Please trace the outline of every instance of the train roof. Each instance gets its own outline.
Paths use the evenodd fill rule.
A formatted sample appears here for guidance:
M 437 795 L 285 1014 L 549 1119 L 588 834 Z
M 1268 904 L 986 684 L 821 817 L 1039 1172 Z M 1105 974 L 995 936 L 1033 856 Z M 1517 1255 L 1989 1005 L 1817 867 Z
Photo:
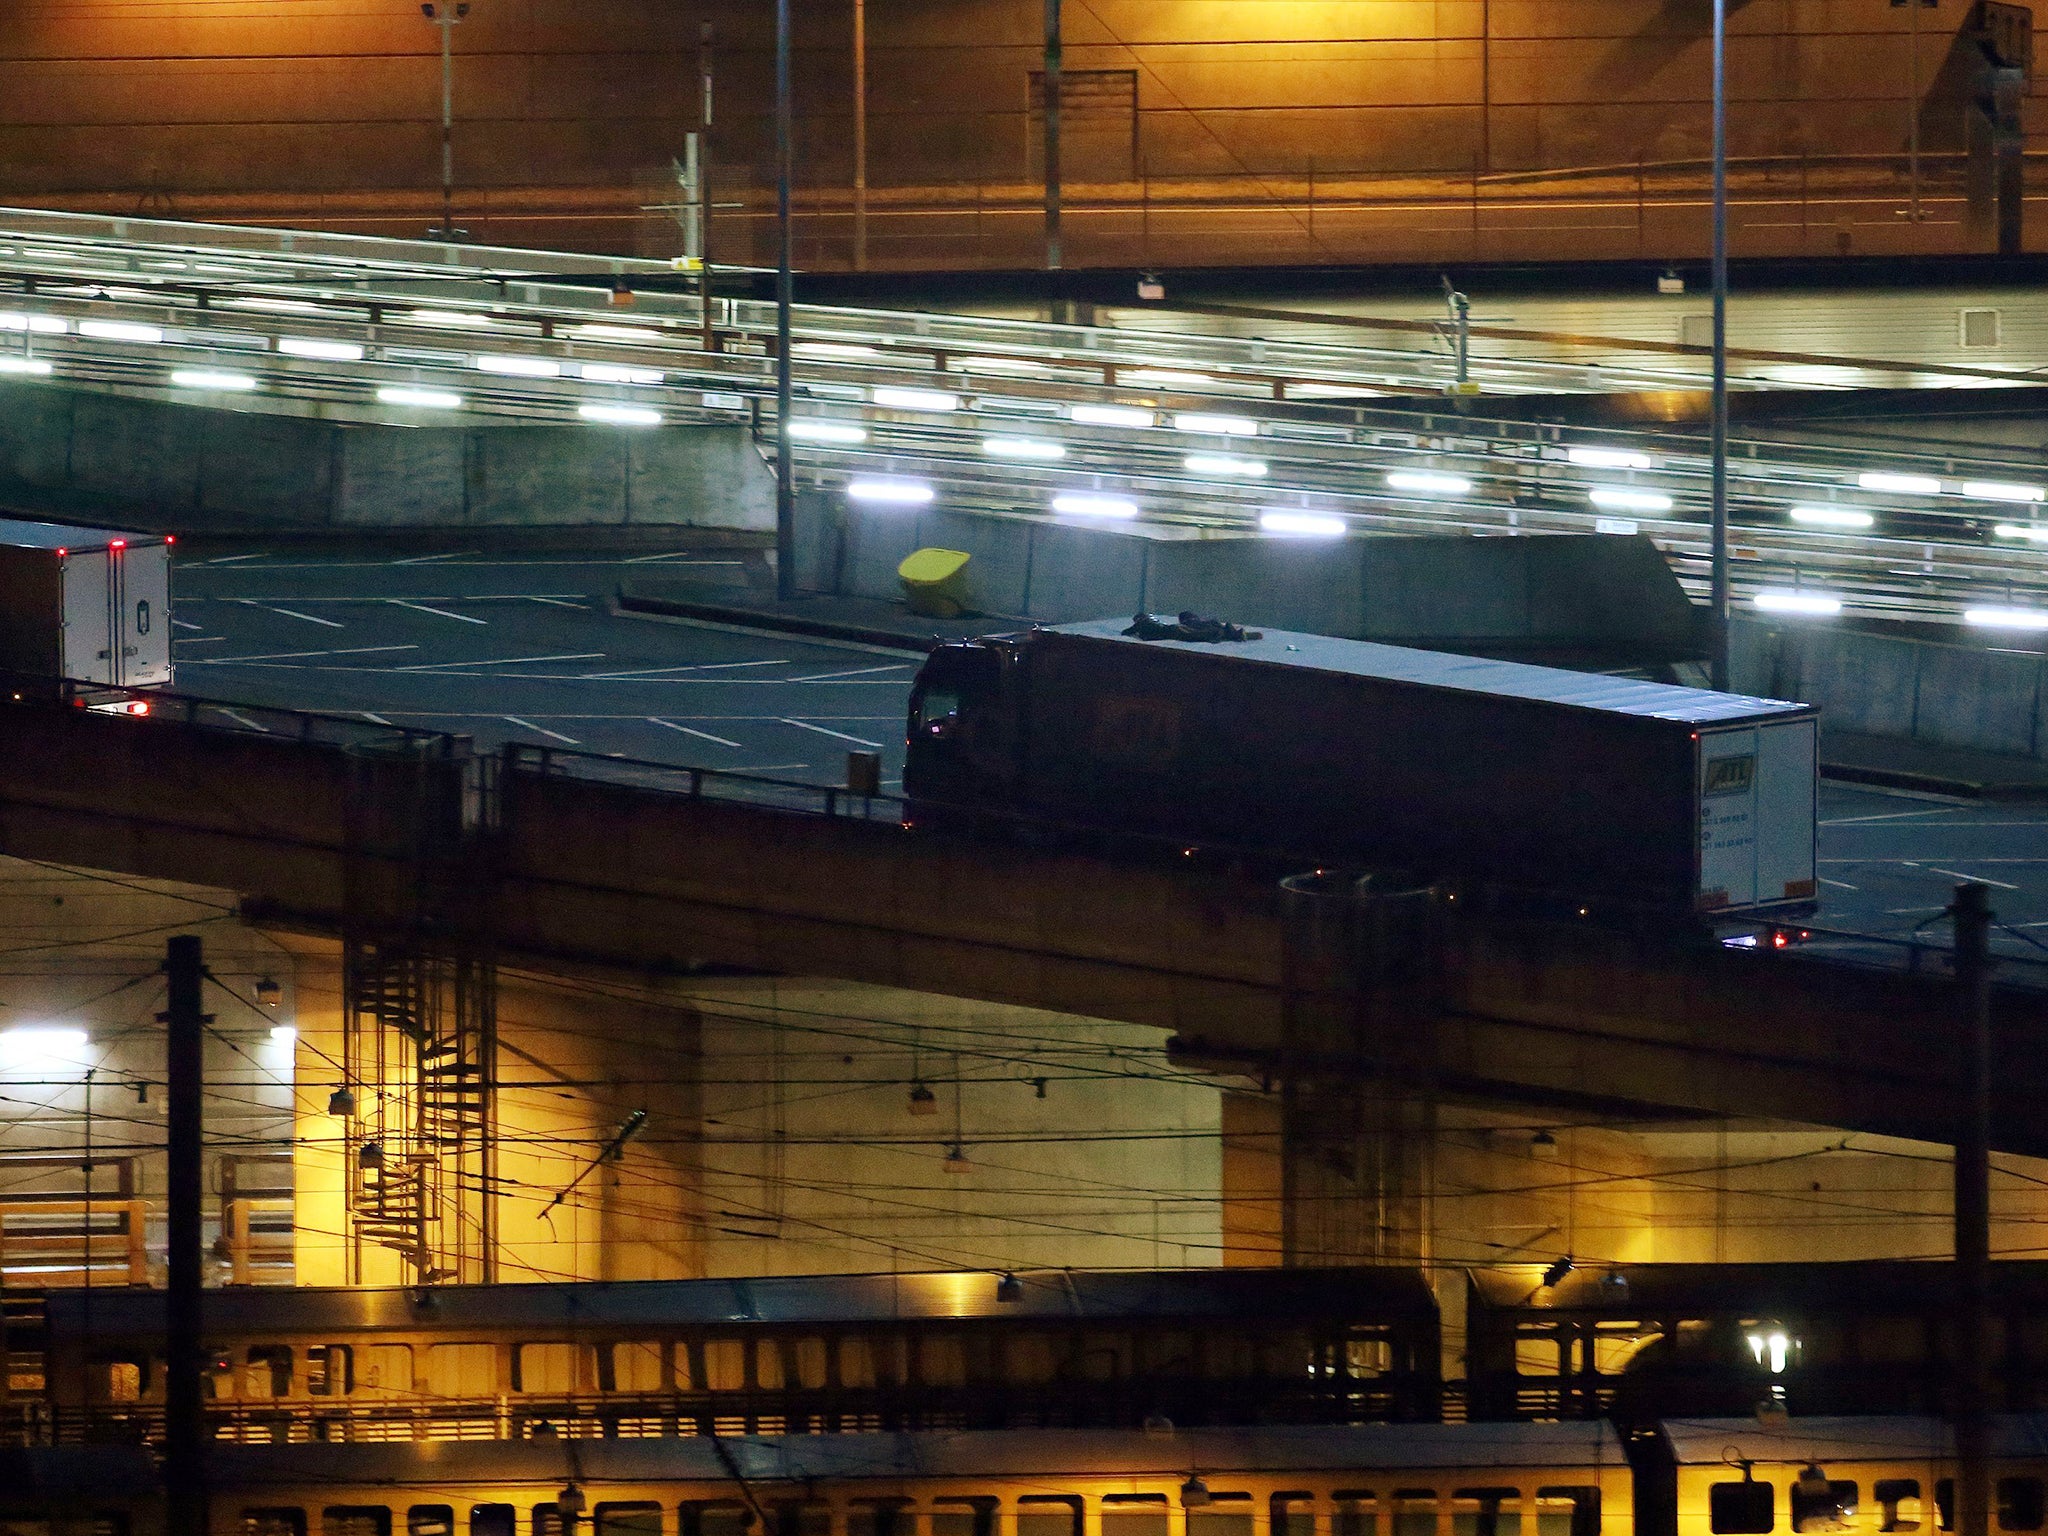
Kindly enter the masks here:
M 108 548 L 117 542 L 137 546 L 164 543 L 164 535 L 111 529 L 82 527 L 0 517 L 0 547 L 53 550 L 95 550 Z
M 1812 713 L 1809 705 L 1624 678 L 1275 629 L 1261 630 L 1259 639 L 1221 643 L 1141 639 L 1121 633 L 1131 624 L 1127 619 L 1108 619 L 1047 626 L 1045 632 L 1150 649 L 1167 649 L 1527 701 L 1688 725 L 1704 725 Z
M 1666 1420 L 1663 1429 L 1679 1464 L 1736 1464 L 1746 1459 L 1757 1464 L 1838 1465 L 1857 1462 L 1952 1458 L 1954 1433 L 1947 1421 L 1925 1416 L 1876 1417 L 1818 1416 L 1767 1424 L 1755 1418 Z M 1997 1457 L 2038 1460 L 2048 1456 L 2048 1414 L 1995 1415 L 1992 1424 L 1992 1454 Z
M 983 1271 L 556 1284 L 362 1288 L 234 1288 L 207 1292 L 208 1331 L 224 1333 L 315 1328 L 339 1331 L 429 1328 L 661 1328 L 728 1324 L 793 1326 L 900 1321 L 1233 1321 L 1343 1318 L 1358 1321 L 1434 1321 L 1435 1299 L 1420 1271 L 1387 1267 L 1280 1270 L 1020 1271 L 1018 1299 L 998 1300 L 996 1275 Z M 161 1330 L 165 1313 L 164 1292 L 55 1290 L 45 1299 L 50 1328 L 58 1335 Z
M 588 1483 L 673 1479 L 729 1480 L 735 1467 L 748 1484 L 925 1478 L 1027 1478 L 1055 1487 L 1059 1478 L 1098 1475 L 1183 1479 L 1196 1470 L 1209 1480 L 1270 1472 L 1409 1470 L 1469 1467 L 1583 1468 L 1626 1465 L 1620 1442 L 1608 1425 L 1599 1423 L 1305 1426 L 1150 1431 L 1028 1430 L 730 1437 L 718 1441 L 733 1458 L 729 1468 L 707 1438 L 213 1446 L 208 1451 L 214 1478 L 225 1486 L 286 1485 L 339 1480 L 395 1484 L 443 1479 L 471 1482 L 559 1481 L 568 1475 L 573 1444 L 578 1480 Z
M 1469 1306 L 1479 1312 L 1519 1312 L 1656 1318 L 1731 1312 L 1760 1318 L 1782 1310 L 1872 1314 L 1942 1305 L 1951 1299 L 1956 1282 L 1951 1262 L 1945 1260 L 1837 1261 L 1724 1264 L 1627 1264 L 1590 1266 L 1573 1270 L 1552 1287 L 1542 1285 L 1540 1264 L 1468 1271 Z M 1990 1265 L 1993 1301 L 2048 1301 L 2048 1262 L 2002 1261 Z

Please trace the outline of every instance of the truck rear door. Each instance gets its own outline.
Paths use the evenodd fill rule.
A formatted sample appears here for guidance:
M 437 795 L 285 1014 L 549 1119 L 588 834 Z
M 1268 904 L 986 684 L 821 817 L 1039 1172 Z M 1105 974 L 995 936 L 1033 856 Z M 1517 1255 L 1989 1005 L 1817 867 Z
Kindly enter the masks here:
M 117 682 L 126 686 L 164 686 L 172 681 L 169 557 L 169 547 L 160 543 L 115 549 L 116 577 L 116 621 L 119 634 Z
M 107 550 L 72 551 L 61 556 L 62 642 L 60 651 L 62 676 L 77 681 L 110 684 L 117 680 L 112 651 L 113 630 L 111 552 Z
M 1695 902 L 1701 911 L 1740 910 L 1812 899 L 1815 892 L 1814 844 L 1816 723 L 1810 715 L 1762 725 L 1702 732 L 1698 742 L 1699 883 Z

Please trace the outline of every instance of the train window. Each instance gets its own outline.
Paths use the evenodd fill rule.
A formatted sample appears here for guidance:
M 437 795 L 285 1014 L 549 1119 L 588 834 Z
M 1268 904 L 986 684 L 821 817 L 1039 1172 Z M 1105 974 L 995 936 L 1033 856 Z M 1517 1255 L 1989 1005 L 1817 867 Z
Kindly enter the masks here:
M 778 1390 L 784 1387 L 786 1375 L 782 1341 L 777 1339 L 763 1339 L 756 1342 L 754 1350 L 755 1385 L 761 1389 Z
M 918 1341 L 918 1379 L 922 1385 L 936 1387 L 963 1387 L 966 1383 L 966 1363 L 964 1341 L 956 1336 L 924 1337 Z
M 1709 1489 L 1709 1529 L 1717 1536 L 1760 1536 L 1773 1530 L 1775 1523 L 1773 1484 L 1745 1478 L 1741 1481 L 1729 1481 L 1711 1485 Z
M 662 1536 L 662 1510 L 659 1504 L 652 1502 L 599 1503 L 595 1508 L 594 1525 L 596 1536 Z
M 1553 1336 L 1519 1336 L 1515 1342 L 1515 1369 L 1518 1376 L 1533 1377 L 1557 1376 L 1562 1372 L 1563 1340 Z
M 619 1392 L 651 1392 L 663 1389 L 664 1346 L 658 1341 L 614 1342 L 600 1347 L 598 1352 L 599 1384 L 601 1390 Z
M 469 1522 L 469 1536 L 515 1536 L 516 1522 L 516 1511 L 514 1506 L 507 1504 L 479 1504 L 471 1507 Z
M 1050 1335 L 1033 1333 L 1018 1335 L 1005 1340 L 1002 1347 L 1004 1379 L 1010 1383 L 1041 1384 L 1051 1382 L 1058 1374 L 1059 1352 L 1057 1340 Z
M 293 1367 L 293 1350 L 287 1346 L 254 1346 L 247 1351 L 243 1384 L 243 1397 L 250 1400 L 283 1398 L 290 1396 Z
M 1018 1498 L 1015 1521 L 1015 1536 L 1082 1536 L 1081 1499 L 1071 1496 L 1025 1496 Z
M 1338 1490 L 1332 1496 L 1332 1536 L 1374 1536 L 1376 1523 L 1377 1505 L 1374 1493 L 1367 1490 Z
M 1192 1508 L 1187 1511 L 1187 1536 L 1253 1536 L 1254 1515 L 1251 1497 L 1247 1492 L 1212 1492 L 1210 1504 Z
M 573 1394 L 577 1389 L 577 1359 L 581 1346 L 567 1342 L 520 1343 L 513 1351 L 513 1390 L 522 1392 L 561 1395 Z
M 1391 1367 L 1391 1345 L 1383 1338 L 1355 1337 L 1344 1341 L 1342 1358 L 1346 1375 L 1353 1379 L 1371 1379 L 1386 1374 Z
M 840 1385 L 850 1388 L 868 1388 L 876 1385 L 875 1355 L 870 1339 L 854 1337 L 838 1340 L 839 1372 Z
M 357 1506 L 329 1506 L 323 1509 L 321 1525 L 322 1536 L 391 1536 L 391 1511 L 386 1505 L 361 1505 Z
M 96 1401 L 115 1404 L 136 1403 L 144 1398 L 147 1382 L 146 1360 L 130 1357 L 107 1359 L 93 1363 L 89 1379 L 90 1388 Z
M 1257 1367 L 1257 1356 L 1253 1341 L 1239 1334 L 1219 1332 L 1209 1335 L 1204 1341 L 1204 1362 L 1207 1374 L 1211 1379 L 1238 1380 L 1253 1376 Z
M 353 1390 L 353 1363 L 351 1347 L 344 1345 L 309 1346 L 306 1361 L 308 1394 L 314 1396 L 342 1396 Z
M 234 1395 L 235 1372 L 232 1354 L 214 1351 L 208 1353 L 203 1366 L 202 1383 L 203 1398 L 210 1401 L 230 1401 Z
M 1127 1495 L 1105 1495 L 1099 1504 L 1103 1536 L 1169 1536 L 1169 1511 L 1165 1494 L 1131 1494 Z
M 365 1395 L 391 1397 L 411 1396 L 414 1385 L 412 1346 L 403 1344 L 378 1344 L 360 1346 L 351 1392 Z
M 1935 1488 L 1935 1497 L 1937 1516 L 1937 1528 L 1944 1532 L 1953 1530 L 1955 1521 L 1955 1497 L 1953 1480 L 1944 1478 L 1937 1481 Z
M 1130 1375 L 1131 1338 L 1127 1335 L 1113 1334 L 1087 1334 L 1081 1340 L 1080 1373 L 1083 1379 L 1094 1381 L 1115 1381 L 1127 1379 Z
M 244 1507 L 241 1516 L 241 1536 L 307 1536 L 307 1524 L 304 1510 L 297 1507 Z
M 86 1526 L 86 1536 L 130 1536 L 130 1522 L 128 1514 L 123 1511 L 104 1511 L 93 1513 Z
M 908 1536 L 914 1526 L 910 1513 L 910 1501 L 903 1499 L 856 1500 L 849 1504 L 846 1517 L 846 1536 Z
M 22 1518 L 0 1515 L 0 1536 L 52 1536 L 52 1524 L 48 1519 Z
M 1920 1485 L 1917 1479 L 1881 1479 L 1874 1484 L 1873 1497 L 1880 1509 L 1879 1528 L 1880 1532 L 1906 1532 L 1920 1530 L 1922 1518 Z
M 531 1510 L 531 1536 L 569 1536 L 571 1521 L 567 1520 L 558 1506 L 552 1502 L 533 1506 Z
M 710 1339 L 703 1344 L 705 1387 L 713 1391 L 737 1391 L 745 1388 L 745 1342 L 735 1339 Z
M 1521 1500 L 1517 1489 L 1505 1486 L 1457 1489 L 1453 1494 L 1452 1511 L 1452 1536 L 1520 1536 Z
M 745 1536 L 754 1521 L 751 1512 L 744 1504 L 723 1501 L 701 1502 L 694 1501 L 679 1505 L 679 1524 L 681 1536 Z
M 427 1346 L 427 1393 L 433 1396 L 449 1398 L 490 1396 L 497 1392 L 497 1346 L 487 1343 L 444 1343 Z
M 1853 1527 L 1859 1500 L 1859 1489 L 1855 1481 L 1835 1480 L 1828 1482 L 1826 1491 L 1802 1492 L 1796 1482 L 1790 1492 L 1792 1527 L 1795 1532 L 1808 1533 L 1843 1531 Z
M 1537 1536 L 1599 1536 L 1601 1529 L 1601 1505 L 1600 1488 L 1589 1485 L 1539 1487 L 1537 1491 Z
M 1391 1501 L 1391 1536 L 1436 1536 L 1438 1497 L 1435 1490 L 1426 1488 L 1395 1489 Z M 1542 1536 L 1552 1536 L 1546 1531 Z
M 996 1500 L 990 1498 L 942 1499 L 934 1500 L 929 1518 L 930 1536 L 993 1536 L 996 1520 Z
M 1315 1357 L 1313 1345 L 1307 1334 L 1288 1332 L 1266 1336 L 1258 1341 L 1258 1367 L 1261 1375 L 1286 1381 L 1298 1380 L 1306 1374 Z
M 1997 1525 L 2001 1531 L 2039 1531 L 2044 1524 L 2044 1501 L 2042 1480 L 2034 1477 L 2010 1477 L 1999 1479 L 1997 1487 Z
M 826 1386 L 828 1355 L 827 1341 L 817 1337 L 804 1337 L 791 1341 L 790 1360 L 798 1385 L 807 1390 L 818 1390 Z
M 414 1505 L 409 1508 L 407 1515 L 407 1536 L 454 1536 L 454 1510 L 449 1505 Z
M 831 1513 L 829 1505 L 817 1502 L 791 1502 L 778 1503 L 773 1510 L 774 1527 L 773 1536 L 831 1536 Z
M 1857 1351 L 1861 1362 L 1867 1365 L 1924 1363 L 1928 1350 L 1925 1326 L 1921 1319 L 1908 1317 L 1877 1317 L 1861 1319 L 1857 1327 Z
M 1315 1536 L 1315 1504 L 1313 1495 L 1305 1491 L 1278 1492 L 1271 1496 L 1269 1515 L 1272 1536 Z

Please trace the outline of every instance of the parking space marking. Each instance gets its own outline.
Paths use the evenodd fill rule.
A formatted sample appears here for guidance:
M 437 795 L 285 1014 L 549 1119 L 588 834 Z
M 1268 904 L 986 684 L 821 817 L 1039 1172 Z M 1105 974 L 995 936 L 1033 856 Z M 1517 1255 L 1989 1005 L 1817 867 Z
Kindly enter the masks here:
M 500 718 L 515 726 L 549 737 L 571 746 L 581 745 L 579 740 L 521 718 L 505 715 Z
M 476 625 L 488 625 L 488 620 L 399 598 L 387 598 L 382 600 L 395 606 Z
M 200 659 L 198 664 L 225 665 L 247 662 L 282 660 L 414 650 L 420 648 L 415 644 L 395 644 L 389 645 L 326 649 L 283 653 L 268 653 Z
M 863 676 L 879 672 L 895 671 L 912 666 L 910 662 L 897 663 L 786 679 L 782 681 L 794 683 L 818 683 Z
M 303 621 L 326 627 L 337 628 L 347 627 L 341 622 L 319 617 L 291 609 L 259 602 L 252 599 L 238 599 L 245 606 L 259 608 Z
M 2002 889 L 2012 891 L 2022 890 L 2020 886 L 1981 875 L 1972 875 L 1958 871 L 1935 866 L 1926 866 L 1929 872 L 1950 877 L 1967 882 L 1979 882 Z
M 787 717 L 775 717 L 782 723 L 812 731 L 860 746 L 877 750 L 883 749 L 884 744 L 833 730 L 801 720 Z
M 649 723 L 730 748 L 741 748 L 744 744 L 658 717 L 648 717 Z
M 604 653 L 570 653 L 562 654 L 504 658 L 487 658 L 470 661 L 442 661 L 414 664 L 392 669 L 398 672 L 438 671 L 454 668 L 464 669 L 487 666 L 504 666 L 555 661 L 603 659 Z

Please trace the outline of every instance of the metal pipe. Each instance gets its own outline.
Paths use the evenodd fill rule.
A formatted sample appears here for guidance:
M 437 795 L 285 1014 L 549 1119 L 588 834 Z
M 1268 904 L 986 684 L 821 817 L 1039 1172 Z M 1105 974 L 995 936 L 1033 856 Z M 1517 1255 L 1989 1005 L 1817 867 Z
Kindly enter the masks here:
M 1960 1536 L 1988 1536 L 1990 1496 L 1990 1399 L 1988 1334 L 1990 1081 L 1989 934 L 1994 919 L 1986 884 L 1969 882 L 1957 885 L 1949 912 L 1953 922 L 1954 964 L 1958 993 L 1962 1078 L 1953 1170 L 1953 1205 L 1958 1371 L 1955 1428 L 1957 1464 L 1957 1530 Z
M 853 0 L 854 126 L 854 240 L 853 263 L 856 270 L 865 270 L 867 254 L 867 73 L 866 0 Z
M 167 1289 L 165 1474 L 169 1536 L 203 1536 L 208 1526 L 202 1415 L 203 1031 L 208 1019 L 202 1012 L 203 944 L 197 936 L 176 936 L 167 941 L 167 1007 L 158 1019 L 166 1026 L 167 1072 L 167 1154 L 168 1284 Z
M 790 425 L 793 394 L 791 345 L 793 290 L 793 247 L 791 197 L 793 173 L 793 129 L 791 71 L 791 0 L 776 0 L 776 94 L 777 204 L 778 237 L 776 381 L 778 406 L 776 428 L 776 534 L 778 598 L 785 601 L 795 597 L 794 488 Z
M 712 194 L 712 132 L 714 112 L 713 65 L 714 26 L 708 20 L 700 26 L 698 62 L 700 94 L 700 120 L 697 185 L 700 208 L 698 239 L 700 267 L 701 331 L 700 348 L 707 357 L 714 351 L 713 311 L 714 289 L 712 258 L 712 220 L 714 204 Z
M 1727 489 L 1728 415 L 1726 333 L 1728 282 L 1727 167 L 1725 43 L 1727 0 L 1712 0 L 1712 215 L 1711 260 L 1712 312 L 1711 454 L 1711 507 L 1710 682 L 1717 691 L 1729 688 L 1729 563 Z
M 1060 127 L 1062 80 L 1061 0 L 1045 0 L 1045 24 L 1043 70 L 1043 132 L 1046 268 L 1057 271 L 1062 265 L 1061 196 L 1061 140 Z

